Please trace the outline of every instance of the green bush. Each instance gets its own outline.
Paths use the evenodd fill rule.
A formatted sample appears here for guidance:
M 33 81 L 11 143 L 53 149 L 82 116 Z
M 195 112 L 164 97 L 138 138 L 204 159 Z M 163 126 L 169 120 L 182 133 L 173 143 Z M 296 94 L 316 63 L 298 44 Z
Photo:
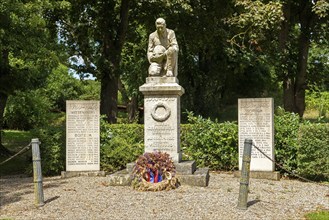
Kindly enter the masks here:
M 297 155 L 297 173 L 305 177 L 310 178 L 314 180 L 329 180 L 329 124 L 307 124 L 301 126 L 299 130 L 299 145 Z
M 182 126 L 181 139 L 181 147 L 183 151 L 183 155 L 185 159 L 195 160 L 198 166 L 203 167 L 208 167 L 214 170 L 232 170 L 238 167 L 238 127 L 236 123 L 227 122 L 223 123 L 219 123 L 212 121 L 209 119 L 205 119 L 200 116 L 196 117 L 191 113 L 188 113 L 188 121 L 190 124 Z
M 143 154 L 144 150 L 144 134 L 143 125 L 135 124 L 107 124 L 102 118 L 101 123 L 101 154 L 100 159 L 101 165 L 101 169 L 110 172 L 114 172 L 121 169 L 125 167 L 127 163 L 133 162 L 137 159 L 139 155 Z
M 13 95 L 10 96 L 5 109 L 4 118 L 5 123 L 9 129 L 28 130 L 37 127 L 45 125 L 50 117 L 49 112 L 51 108 L 51 104 L 48 98 L 44 95 L 42 90 L 30 90 L 32 91 L 22 92 L 18 91 Z
M 61 125 L 50 125 L 46 127 L 36 129 L 32 131 L 33 136 L 39 138 L 40 143 L 40 151 L 41 159 L 42 173 L 47 176 L 57 175 L 61 173 L 60 172 L 65 170 L 65 125 L 63 121 Z M 28 168 L 28 173 L 32 173 L 32 166 Z
M 277 163 L 284 166 L 287 170 L 291 171 L 295 171 L 297 168 L 297 161 L 298 135 L 298 131 L 300 123 L 298 115 L 293 113 L 284 111 L 282 108 L 278 108 L 274 117 L 275 139 L 274 137 L 275 143 L 275 159 Z M 282 173 L 286 172 L 276 165 L 276 169 Z
M 319 113 L 319 117 L 325 117 L 327 112 L 329 112 L 329 92 L 327 91 L 321 91 L 318 87 L 314 86 L 313 85 L 312 90 L 306 90 L 306 98 L 305 96 L 306 108 L 309 109 L 313 109 L 318 111 Z
M 275 118 L 275 151 L 276 161 L 280 164 L 284 166 L 286 170 L 295 172 L 304 177 L 315 179 L 329 179 L 329 164 L 328 160 L 329 150 L 329 124 L 322 124 L 300 123 L 299 118 L 296 114 L 285 112 L 279 108 Z M 200 116 L 196 117 L 192 113 L 188 113 L 188 124 L 181 124 L 181 148 L 184 160 L 195 160 L 200 167 L 208 167 L 213 170 L 230 170 L 237 169 L 238 165 L 238 127 L 236 123 L 227 122 L 221 123 L 209 119 L 205 119 Z M 100 157 L 101 169 L 111 173 L 124 168 L 127 163 L 135 161 L 144 151 L 144 132 L 143 125 L 135 124 L 108 124 L 101 118 L 101 128 Z M 33 136 L 39 138 L 41 142 L 40 148 L 42 161 L 42 170 L 45 175 L 58 175 L 60 171 L 65 170 L 65 133 L 64 118 L 57 120 L 57 124 L 38 129 L 33 132 Z M 283 169 L 277 167 L 283 173 L 287 172 Z M 30 172 L 33 170 L 29 167 Z

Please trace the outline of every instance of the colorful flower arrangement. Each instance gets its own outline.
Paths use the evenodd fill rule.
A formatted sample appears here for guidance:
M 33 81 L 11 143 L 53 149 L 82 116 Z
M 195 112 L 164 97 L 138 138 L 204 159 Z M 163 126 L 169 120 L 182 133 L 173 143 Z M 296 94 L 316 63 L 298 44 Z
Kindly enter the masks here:
M 132 185 L 134 189 L 141 191 L 157 191 L 174 189 L 178 187 L 178 182 L 175 176 L 176 170 L 175 172 L 175 167 L 173 162 L 168 153 L 160 152 L 156 152 L 158 151 L 150 153 L 145 153 L 138 158 L 135 163 L 135 166 L 133 170 L 133 180 Z

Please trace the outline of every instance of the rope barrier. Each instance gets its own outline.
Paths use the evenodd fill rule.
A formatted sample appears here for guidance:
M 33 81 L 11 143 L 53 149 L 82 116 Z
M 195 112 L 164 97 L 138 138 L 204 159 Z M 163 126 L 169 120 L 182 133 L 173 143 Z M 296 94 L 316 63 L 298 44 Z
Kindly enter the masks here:
M 18 152 L 14 155 L 10 157 L 4 161 L 1 162 L 0 165 L 2 165 L 14 158 L 24 152 L 28 150 L 29 150 L 29 149 L 31 146 L 31 142 L 26 146 L 24 147 Z
M 288 173 L 294 176 L 307 182 L 309 182 L 317 184 L 323 186 L 325 186 L 329 188 L 329 185 L 328 184 L 324 184 L 316 182 L 300 176 L 288 170 L 274 160 L 273 160 L 267 155 L 259 148 L 255 145 L 253 143 L 253 147 L 254 147 L 262 154 L 268 159 L 273 162 L 279 167 Z

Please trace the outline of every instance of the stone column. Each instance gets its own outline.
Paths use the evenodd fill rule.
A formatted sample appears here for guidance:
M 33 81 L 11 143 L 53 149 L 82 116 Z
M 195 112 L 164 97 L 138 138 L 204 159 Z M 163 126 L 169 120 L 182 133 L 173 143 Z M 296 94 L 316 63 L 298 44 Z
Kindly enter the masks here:
M 181 162 L 180 139 L 180 96 L 184 94 L 184 88 L 178 84 L 178 79 L 175 77 L 148 77 L 144 85 L 140 86 L 139 90 L 144 94 L 144 134 L 145 152 L 151 152 L 156 151 L 167 152 L 172 157 L 173 161 L 177 163 Z

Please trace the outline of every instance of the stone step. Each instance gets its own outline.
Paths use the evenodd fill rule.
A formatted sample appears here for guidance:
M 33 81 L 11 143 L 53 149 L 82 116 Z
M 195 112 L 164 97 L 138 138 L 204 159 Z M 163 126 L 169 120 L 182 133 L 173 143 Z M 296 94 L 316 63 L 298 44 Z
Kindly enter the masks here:
M 199 168 L 192 174 L 177 174 L 176 176 L 179 181 L 180 184 L 183 185 L 195 186 L 202 187 L 207 187 L 209 183 L 209 168 Z
M 209 168 L 202 168 L 196 169 L 194 161 L 185 161 L 175 168 L 177 169 L 178 166 L 179 172 L 178 169 L 176 175 L 176 176 L 181 185 L 185 185 L 194 186 L 204 187 L 208 186 L 209 180 Z M 127 169 L 119 171 L 115 173 L 108 176 L 108 184 L 111 186 L 128 186 L 131 184 L 132 180 L 132 175 L 131 175 L 134 164 L 135 163 L 130 163 L 128 164 L 127 165 Z
M 250 178 L 258 179 L 262 179 L 275 180 L 279 181 L 281 177 L 280 173 L 277 171 L 250 171 Z M 241 176 L 241 171 L 235 171 L 234 173 L 234 177 L 240 178 Z
M 61 178 L 68 178 L 82 176 L 87 176 L 91 177 L 102 176 L 104 177 L 105 175 L 105 171 L 62 171 L 61 174 Z

